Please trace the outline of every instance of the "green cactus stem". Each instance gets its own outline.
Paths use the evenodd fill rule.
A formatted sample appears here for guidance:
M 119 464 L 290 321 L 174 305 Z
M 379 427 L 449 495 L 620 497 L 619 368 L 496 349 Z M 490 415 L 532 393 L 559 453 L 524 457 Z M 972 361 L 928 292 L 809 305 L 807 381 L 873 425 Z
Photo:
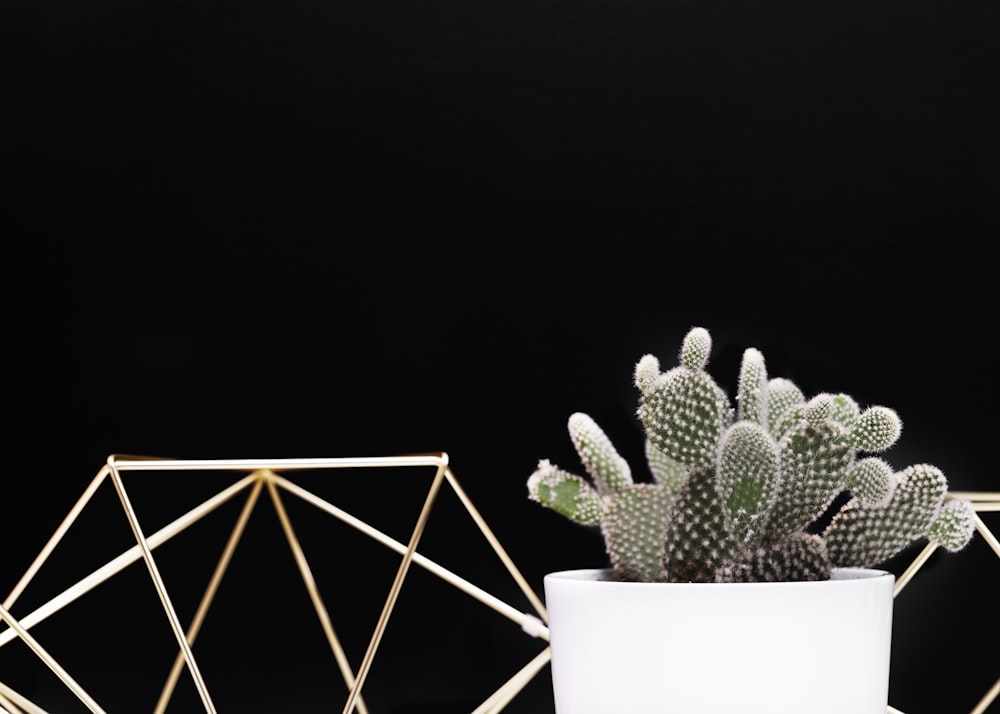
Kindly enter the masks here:
M 776 438 L 780 438 L 798 419 L 799 410 L 805 405 L 806 399 L 799 387 L 789 380 L 784 378 L 778 377 L 769 380 L 766 390 L 768 403 L 767 424 L 769 430 Z
M 650 467 L 654 475 L 654 483 L 634 483 L 630 465 L 619 454 L 606 434 L 588 414 L 575 411 L 567 421 L 567 431 L 590 480 L 557 467 L 543 458 L 528 481 L 529 498 L 579 524 L 599 527 L 617 579 L 655 581 L 662 566 L 666 512 L 673 499 L 679 468 L 657 452 L 650 451 Z
M 648 437 L 655 447 L 679 463 L 694 467 L 707 467 L 713 465 L 717 445 L 721 432 L 732 422 L 733 412 L 726 394 L 703 369 L 707 362 L 711 344 L 708 332 L 702 328 L 694 328 L 687 334 L 682 347 L 679 366 L 653 379 L 650 369 L 653 359 L 643 358 L 635 372 L 635 382 L 643 394 L 638 413 Z
M 952 501 L 947 509 L 943 509 L 947 488 L 945 476 L 938 468 L 928 464 L 918 464 L 907 467 L 897 475 L 894 493 L 885 508 L 866 507 L 856 498 L 847 503 L 833 518 L 823 534 L 832 565 L 836 567 L 869 567 L 884 562 L 913 542 L 931 535 L 935 530 L 948 545 L 949 550 L 957 550 L 964 546 L 972 536 L 968 515 L 970 505 L 961 501 Z
M 660 579 L 664 550 L 667 510 L 673 500 L 671 492 L 655 484 L 634 484 L 623 488 L 608 499 L 601 525 L 602 532 L 610 559 L 613 564 L 615 579 L 650 582 Z
M 541 459 L 528 481 L 529 498 L 575 522 L 585 525 L 598 525 L 603 511 L 603 504 L 597 490 L 581 477 L 558 468 L 546 459 Z
M 763 540 L 765 526 L 769 512 L 775 500 L 779 479 L 778 446 L 762 426 L 753 421 L 739 421 L 724 433 L 719 446 L 716 486 L 720 496 L 727 527 L 732 536 L 745 547 L 756 545 Z
M 671 494 L 676 493 L 687 477 L 688 473 L 687 467 L 675 461 L 656 448 L 647 437 L 644 446 L 644 455 L 655 482 L 661 485 Z
M 666 544 L 661 579 L 670 582 L 715 582 L 717 570 L 742 549 L 741 545 L 725 526 L 723 507 L 716 485 L 714 469 L 709 468 L 693 468 L 669 510 L 665 533 Z
M 598 492 L 603 497 L 607 497 L 633 482 L 630 465 L 617 452 L 610 440 L 588 414 L 577 412 L 569 417 L 567 426 L 573 445 Z
M 767 374 L 764 358 L 761 352 L 755 348 L 748 348 L 743 355 L 738 382 L 737 397 L 737 420 L 754 422 L 766 427 L 768 423 Z
M 829 580 L 830 564 L 823 540 L 817 535 L 799 532 L 782 539 L 744 554 L 739 558 L 722 565 L 716 572 L 715 582 L 776 582 Z

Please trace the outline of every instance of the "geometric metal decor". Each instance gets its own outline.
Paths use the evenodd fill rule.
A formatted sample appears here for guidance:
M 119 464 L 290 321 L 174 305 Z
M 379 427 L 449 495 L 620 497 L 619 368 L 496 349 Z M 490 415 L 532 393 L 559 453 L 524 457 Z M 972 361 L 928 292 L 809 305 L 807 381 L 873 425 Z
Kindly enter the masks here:
M 88 710 L 97 714 L 108 713 L 32 634 L 31 629 L 134 563 L 143 561 L 179 649 L 154 710 L 156 714 L 164 712 L 185 669 L 193 682 L 205 711 L 214 714 L 217 709 L 195 657 L 194 644 L 260 495 L 266 490 L 348 692 L 341 712 L 368 714 L 362 690 L 412 564 L 424 569 L 521 626 L 526 634 L 548 641 L 545 606 L 515 566 L 460 485 L 449 467 L 447 453 L 357 458 L 183 460 L 111 455 L 0 607 L 0 618 L 9 628 L 0 633 L 0 647 L 19 638 Z M 355 671 L 343 649 L 281 494 L 294 495 L 400 555 L 398 566 L 360 664 Z M 108 481 L 112 483 L 136 544 L 32 611 L 18 618 L 10 610 L 65 536 L 101 486 Z M 401 542 L 302 486 L 292 478 L 300 472 L 369 469 L 376 467 L 434 473 L 408 542 Z M 525 613 L 419 553 L 417 549 L 441 489 L 447 483 L 535 612 Z M 159 547 L 240 494 L 247 497 L 192 620 L 182 624 L 154 554 Z M 153 472 L 214 471 L 236 473 L 232 483 L 157 531 L 148 534 L 134 507 L 124 473 Z M 524 687 L 550 660 L 547 646 L 473 710 L 475 714 L 495 714 L 503 710 Z M 16 714 L 47 714 L 43 708 L 0 679 L 0 710 Z
M 33 628 L 133 564 L 143 561 L 178 650 L 154 708 L 154 714 L 164 714 L 181 676 L 190 677 L 205 712 L 215 714 L 217 708 L 195 657 L 195 642 L 259 498 L 266 490 L 347 692 L 341 714 L 369 714 L 362 691 L 412 565 L 416 565 L 513 622 L 529 635 L 548 642 L 546 607 L 516 567 L 450 470 L 446 452 L 400 456 L 353 458 L 183 460 L 115 455 L 110 456 L 0 607 L 0 619 L 8 628 L 0 633 L 0 648 L 19 639 L 87 709 L 95 714 L 121 714 L 106 711 L 32 633 Z M 344 650 L 282 496 L 293 496 L 397 554 L 400 558 L 360 664 L 354 668 Z M 100 487 L 110 480 L 136 543 L 29 613 L 16 617 L 10 612 L 28 585 L 38 574 Z M 368 522 L 306 488 L 294 477 L 306 472 L 343 470 L 344 475 L 373 467 L 433 472 L 414 526 L 405 542 L 391 537 Z M 524 612 L 417 551 L 440 490 L 446 484 L 451 489 L 534 612 Z M 183 625 L 154 555 L 157 549 L 231 500 L 245 494 L 242 508 L 191 620 Z M 134 506 L 124 473 L 212 471 L 233 474 L 231 483 L 152 533 L 147 532 Z M 546 646 L 472 710 L 472 714 L 500 713 L 550 661 L 550 649 Z M 975 525 L 979 534 L 1000 560 L 1000 542 L 978 514 L 1000 510 L 1000 492 L 952 492 L 949 497 L 969 500 L 976 512 Z M 43 708 L 5 682 L 0 672 L 0 711 L 12 714 L 49 714 Z M 897 579 L 893 597 L 898 597 L 937 548 L 930 542 Z M 989 688 L 970 714 L 983 714 L 1000 695 L 1000 677 Z M 886 714 L 904 714 L 890 705 Z
M 975 529 L 1000 560 L 1000 540 L 986 525 L 979 514 L 986 512 L 1000 512 L 1000 492 L 984 492 L 957 491 L 949 493 L 949 499 L 962 499 L 970 502 L 975 512 Z M 898 595 L 930 558 L 938 547 L 930 541 L 896 580 L 894 596 Z M 983 714 L 992 703 L 1000 697 L 1000 675 L 969 713 L 971 714 Z M 888 714 L 905 714 L 890 706 L 888 710 Z M 996 596 L 1000 599 L 1000 593 Z

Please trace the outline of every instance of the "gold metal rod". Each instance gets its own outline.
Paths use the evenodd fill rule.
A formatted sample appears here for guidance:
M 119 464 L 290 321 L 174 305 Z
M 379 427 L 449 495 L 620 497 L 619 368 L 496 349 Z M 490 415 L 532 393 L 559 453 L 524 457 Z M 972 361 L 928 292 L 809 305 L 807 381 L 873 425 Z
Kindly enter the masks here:
M 21 714 L 21 709 L 17 707 L 6 698 L 0 690 L 0 711 L 4 714 Z
M 29 630 L 36 625 L 142 557 L 141 549 L 137 544 L 92 573 L 24 617 L 20 619 L 22 626 Z M 154 548 L 168 541 L 176 535 L 232 497 L 241 490 L 253 483 L 255 477 L 248 475 L 216 495 L 167 525 L 148 538 L 149 547 Z M 14 639 L 13 631 L 7 630 L 0 633 L 0 648 Z
M 894 587 L 893 597 L 896 597 L 908 583 L 916 573 L 926 562 L 937 548 L 937 544 L 931 540 L 918 555 L 908 568 L 903 572 L 897 580 Z
M 527 624 L 528 615 L 491 594 L 418 553 L 414 553 L 413 562 L 428 570 L 440 578 L 523 627 Z M 357 518 L 282 477 L 276 475 L 275 482 L 281 487 L 335 517 L 383 545 L 400 554 L 404 554 L 407 550 L 406 546 Z M 547 641 L 547 628 L 539 636 Z
M 477 707 L 471 714 L 496 714 L 502 710 L 551 660 L 551 649 L 546 647 L 510 679 Z
M 108 474 L 108 467 L 105 465 L 92 480 L 90 484 L 67 515 L 3 603 L 5 609 L 11 609 L 13 605 L 24 589 L 44 563 L 87 504 Z
M 429 466 L 440 467 L 447 464 L 447 454 L 385 457 L 334 458 L 318 459 L 313 458 L 287 459 L 228 459 L 206 460 L 172 460 L 168 459 L 140 460 L 123 458 L 114 462 L 119 471 L 145 471 L 242 470 L 250 471 L 270 469 L 275 470 L 305 470 L 335 468 L 400 467 L 409 466 Z
M 9 687 L 0 682 L 0 701 L 12 708 L 10 714 L 48 714 L 43 710 L 25 697 Z
M 263 482 L 262 478 L 258 477 L 248 496 L 200 603 L 187 634 L 187 642 L 193 646 L 205 618 L 224 575 L 245 529 L 247 523 L 260 494 Z M 153 714 L 163 714 L 167 706 L 175 688 L 184 664 L 183 653 L 178 652 Z
M 206 711 L 210 714 L 216 714 L 216 710 L 188 643 L 159 571 L 153 558 L 152 551 L 143 533 L 136 514 L 125 489 L 121 476 L 115 464 L 114 457 L 110 457 L 107 462 L 111 468 L 111 477 L 135 538 L 142 551 L 142 555 L 171 627 L 188 664 L 188 668 Z
M 59 664 L 41 645 L 6 609 L 0 606 L 0 618 L 7 623 L 10 627 L 49 668 L 87 707 L 93 714 L 105 714 L 103 709 L 89 695 Z
M 14 704 L 0 692 L 0 711 L 4 714 L 23 714 L 23 710 Z
M 983 698 L 969 714 L 983 714 L 989 706 L 1000 694 L 1000 677 L 998 679 Z
M 419 541 L 425 528 L 432 507 L 443 482 L 446 463 L 442 463 L 438 469 L 429 490 L 389 593 L 358 672 L 357 680 L 346 701 L 342 714 L 351 714 L 355 708 L 355 703 L 369 671 L 375 654 L 401 589 L 402 583 L 408 571 Z
M 1000 502 L 1000 491 L 995 492 L 973 491 L 948 491 L 948 499 L 955 499 L 986 502 Z
M 346 685 L 350 689 L 355 686 L 356 678 L 334 629 L 327 610 L 319 593 L 313 573 L 289 518 L 273 481 L 268 479 L 267 485 L 277 514 L 311 600 Z M 367 707 L 359 694 L 357 707 L 361 714 L 367 714 Z
M 543 621 L 547 621 L 547 612 L 545 606 L 508 555 L 480 513 L 459 483 L 449 467 L 446 471 L 446 477 L 455 492 L 466 509 L 488 541 L 495 552 Z
M 48 714 L 43 710 L 25 697 L 9 687 L 0 682 L 0 703 L 7 705 L 10 709 L 10 714 Z

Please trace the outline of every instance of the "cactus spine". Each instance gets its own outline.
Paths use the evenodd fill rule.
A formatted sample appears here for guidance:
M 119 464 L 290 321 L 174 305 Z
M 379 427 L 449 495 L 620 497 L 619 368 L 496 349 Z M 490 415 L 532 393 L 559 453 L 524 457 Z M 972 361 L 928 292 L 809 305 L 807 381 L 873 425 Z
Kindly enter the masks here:
M 528 497 L 578 523 L 600 527 L 615 576 L 622 580 L 682 582 L 736 582 L 828 579 L 833 567 L 875 567 L 924 537 L 953 552 L 965 547 L 974 533 L 974 514 L 968 502 L 948 498 L 947 481 L 939 469 L 928 464 L 911 465 L 897 472 L 880 455 L 900 438 L 902 424 L 895 410 L 880 405 L 862 410 L 849 394 L 820 393 L 810 399 L 789 379 L 769 378 L 763 354 L 754 347 L 745 349 L 737 382 L 736 407 L 706 370 L 713 342 L 707 329 L 694 326 L 683 339 L 676 366 L 661 373 L 659 359 L 647 353 L 638 360 L 632 378 L 641 395 L 636 413 L 645 433 L 645 457 L 651 481 L 635 482 L 631 469 L 596 422 L 582 411 L 569 416 L 568 431 L 589 479 L 541 460 L 528 480 Z M 820 519 L 843 493 L 845 503 L 822 527 Z

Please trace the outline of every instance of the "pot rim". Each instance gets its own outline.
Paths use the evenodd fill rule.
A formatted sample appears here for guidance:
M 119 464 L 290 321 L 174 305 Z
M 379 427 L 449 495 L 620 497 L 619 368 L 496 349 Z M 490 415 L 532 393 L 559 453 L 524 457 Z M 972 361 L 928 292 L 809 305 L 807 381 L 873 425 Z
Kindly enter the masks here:
M 574 569 L 548 572 L 543 578 L 547 580 L 573 581 L 603 587 L 613 586 L 644 587 L 661 587 L 669 586 L 690 588 L 695 587 L 731 587 L 771 587 L 780 586 L 809 587 L 825 586 L 877 579 L 895 579 L 895 575 L 890 571 L 880 568 L 850 567 L 841 567 L 831 569 L 831 578 L 826 580 L 804 581 L 781 581 L 718 583 L 701 583 L 683 582 L 677 583 L 655 582 L 621 581 L 612 578 L 613 568 L 596 568 Z

